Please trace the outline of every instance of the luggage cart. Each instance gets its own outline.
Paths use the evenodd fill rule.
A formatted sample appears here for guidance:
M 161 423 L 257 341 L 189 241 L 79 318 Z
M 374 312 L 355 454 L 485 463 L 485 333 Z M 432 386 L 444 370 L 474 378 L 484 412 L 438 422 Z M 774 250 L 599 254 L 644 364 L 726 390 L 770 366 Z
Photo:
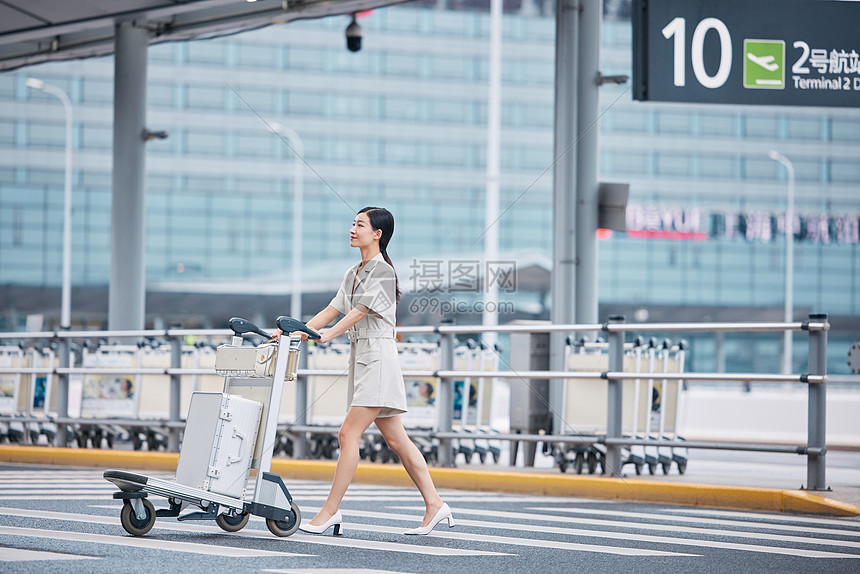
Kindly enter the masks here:
M 249 321 L 239 318 L 230 319 L 229 324 L 235 335 L 230 345 L 223 345 L 216 351 L 216 369 L 225 379 L 222 393 L 194 393 L 174 481 L 169 481 L 119 470 L 106 470 L 103 477 L 121 489 L 112 496 L 124 501 L 120 517 L 123 528 L 133 536 L 142 536 L 152 528 L 157 517 L 176 517 L 180 520 L 214 520 L 226 532 L 235 532 L 246 526 L 251 514 L 264 517 L 268 528 L 276 536 L 288 536 L 296 532 L 301 522 L 301 513 L 279 475 L 270 472 L 273 449 L 277 441 L 277 423 L 284 383 L 296 379 L 301 340 L 287 335 L 296 331 L 307 333 L 313 340 L 320 336 L 297 320 L 282 316 L 277 319 L 277 326 L 284 334 L 277 342 L 256 347 L 242 347 L 242 335 L 252 333 L 268 338 L 268 334 Z M 167 497 L 170 508 L 156 510 L 147 497 L 151 494 Z M 258 470 L 252 499 L 244 499 L 251 467 Z M 201 509 L 180 516 L 187 506 Z

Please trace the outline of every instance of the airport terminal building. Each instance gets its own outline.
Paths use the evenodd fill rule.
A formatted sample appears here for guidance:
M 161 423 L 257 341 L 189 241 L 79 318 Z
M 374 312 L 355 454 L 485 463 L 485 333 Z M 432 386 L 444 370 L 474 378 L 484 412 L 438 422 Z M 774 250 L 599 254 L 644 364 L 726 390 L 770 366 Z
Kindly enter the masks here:
M 376 10 L 358 19 L 364 31 L 363 49 L 353 54 L 344 45 L 348 16 L 295 22 L 226 37 L 155 45 L 148 51 L 148 128 L 169 134 L 147 143 L 146 188 L 147 323 L 159 326 L 180 321 L 187 326 L 220 327 L 224 318 L 241 313 L 264 323 L 289 309 L 295 141 L 270 129 L 277 124 L 299 133 L 306 163 L 303 190 L 303 309 L 310 315 L 327 303 L 356 254 L 348 248 L 348 230 L 356 211 L 367 205 L 383 205 L 394 213 L 397 227 L 390 251 L 406 296 L 398 314 L 403 324 L 427 323 L 452 314 L 463 324 L 481 321 L 473 306 L 482 295 L 478 270 L 493 264 L 516 273 L 500 292 L 500 321 L 549 318 L 552 227 L 553 103 L 555 21 L 550 1 L 505 2 L 502 85 L 500 262 L 483 262 L 486 164 L 489 20 L 487 11 L 431 0 Z M 602 235 L 599 244 L 599 318 L 621 311 L 629 321 L 781 320 L 784 297 L 786 227 L 795 234 L 795 320 L 820 311 L 832 317 L 830 371 L 846 372 L 844 354 L 860 332 L 860 109 L 644 103 L 632 100 L 630 84 L 601 87 L 600 181 L 630 183 L 626 231 Z M 56 99 L 25 85 L 31 75 L 64 89 L 73 105 L 72 325 L 98 329 L 106 326 L 110 255 L 113 58 L 47 63 L 0 74 L 0 330 L 24 330 L 27 315 L 44 313 L 47 329 L 58 323 L 61 273 L 65 133 L 63 108 Z M 777 370 L 781 341 L 776 337 L 727 340 L 715 367 L 714 340 L 696 340 L 692 349 L 693 369 Z M 631 21 L 609 1 L 602 34 L 602 73 L 631 74 Z M 790 159 L 796 172 L 795 219 L 785 224 L 787 171 L 767 154 L 774 149 Z M 466 303 L 448 314 L 437 303 L 443 299 Z M 796 361 L 805 360 L 805 340 L 797 338 Z

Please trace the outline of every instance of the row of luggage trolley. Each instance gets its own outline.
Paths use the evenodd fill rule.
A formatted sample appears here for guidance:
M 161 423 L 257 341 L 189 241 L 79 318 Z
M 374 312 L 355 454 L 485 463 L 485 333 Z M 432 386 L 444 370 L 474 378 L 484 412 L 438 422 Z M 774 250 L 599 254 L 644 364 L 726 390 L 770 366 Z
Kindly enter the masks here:
M 629 379 L 623 381 L 622 433 L 625 438 L 644 440 L 646 444 L 633 445 L 623 451 L 622 464 L 632 466 L 638 476 L 646 469 L 653 475 L 659 468 L 667 475 L 674 464 L 680 475 L 686 472 L 688 457 L 687 449 L 658 446 L 660 440 L 684 440 L 679 432 L 683 398 L 683 382 L 659 377 L 661 373 L 684 373 L 685 356 L 688 346 L 687 342 L 638 337 L 632 342 L 624 345 L 624 371 L 634 373 L 649 373 L 654 377 Z M 602 379 L 567 379 L 563 388 L 563 435 L 589 436 L 605 434 L 607 426 L 607 381 Z M 561 473 L 570 470 L 576 473 L 606 473 L 605 463 L 606 447 L 600 442 L 558 442 L 544 444 L 544 452 L 552 455 Z M 594 342 L 581 339 L 567 344 L 565 362 L 568 372 L 602 372 L 608 370 L 608 343 L 599 340 Z M 655 445 L 648 445 L 647 441 L 654 441 Z
M 400 361 L 406 387 L 407 413 L 402 416 L 404 425 L 413 431 L 411 436 L 428 463 L 433 464 L 439 460 L 439 440 L 421 436 L 421 431 L 431 432 L 438 420 L 437 404 L 438 382 L 434 377 L 416 376 L 409 372 L 431 372 L 439 369 L 440 353 L 438 344 L 415 341 L 398 343 Z M 461 378 L 454 381 L 453 429 L 475 436 L 452 441 L 452 459 L 470 463 L 500 462 L 501 442 L 492 436 L 499 433 L 492 427 L 491 413 L 493 380 L 485 378 Z M 309 376 L 309 398 L 308 423 L 323 427 L 340 425 L 347 405 L 347 380 L 345 376 Z M 469 340 L 454 349 L 454 370 L 498 370 L 498 355 L 496 351 Z M 315 348 L 308 358 L 308 368 L 312 370 L 333 370 L 346 373 L 349 351 L 349 344 L 335 343 Z M 368 434 L 362 440 L 360 456 L 372 462 L 398 462 L 396 455 L 379 435 Z M 311 436 L 310 454 L 326 458 L 335 458 L 337 454 L 336 436 L 316 433 Z
M 163 423 L 169 413 L 170 377 L 162 374 L 132 375 L 90 374 L 70 376 L 69 415 L 82 421 L 66 427 L 68 440 L 79 447 L 112 448 L 119 442 L 130 443 L 133 449 L 159 450 L 168 447 L 167 430 Z M 653 378 L 623 381 L 623 435 L 639 440 L 680 439 L 678 427 L 683 395 L 680 381 L 661 379 L 658 374 L 683 372 L 686 342 L 638 338 L 625 345 L 624 371 L 655 374 Z M 339 425 L 346 410 L 348 343 L 309 347 L 308 369 L 335 370 L 345 374 L 308 377 L 307 425 L 322 429 L 306 433 L 310 458 L 335 459 L 338 453 L 336 433 L 328 430 Z M 0 415 L 43 419 L 37 422 L 0 421 L 0 441 L 36 444 L 52 444 L 57 427 L 52 418 L 57 402 L 55 376 L 48 374 L 0 374 Z M 459 378 L 454 381 L 454 430 L 471 436 L 451 441 L 452 461 L 468 463 L 500 462 L 503 442 L 493 437 L 501 431 L 493 426 L 492 400 L 495 381 L 491 378 Z M 410 372 L 438 370 L 441 351 L 436 343 L 413 341 L 398 343 L 406 387 L 408 411 L 403 420 L 428 463 L 439 461 L 439 440 L 422 436 L 420 431 L 431 431 L 437 425 L 437 381 L 434 377 L 412 376 Z M 599 379 L 569 379 L 564 381 L 562 434 L 599 435 L 606 431 L 607 381 Z M 136 345 L 103 344 L 79 350 L 82 367 L 130 369 L 140 368 L 165 369 L 170 366 L 171 348 L 167 342 L 155 340 Z M 214 373 L 218 340 L 182 345 L 182 367 L 213 373 L 183 376 L 180 412 L 187 414 L 193 392 L 215 392 L 223 387 L 223 378 Z M 562 472 L 605 473 L 605 446 L 590 442 L 555 442 L 550 439 L 542 447 Z M 683 475 L 687 465 L 687 450 L 654 445 L 634 445 L 624 451 L 623 465 L 632 465 L 638 475 L 646 471 L 669 473 L 673 465 Z M 608 366 L 607 342 L 567 341 L 566 364 L 569 371 L 605 371 Z M 49 371 L 57 365 L 56 351 L 49 346 L 29 349 L 0 345 L 0 367 L 43 367 Z M 489 349 L 470 339 L 455 347 L 454 370 L 491 371 L 498 369 L 498 349 Z M 274 454 L 293 455 L 295 434 L 288 432 L 296 417 L 295 393 L 289 390 L 281 396 L 278 438 L 273 447 Z M 362 458 L 373 462 L 399 462 L 379 435 L 365 435 L 360 450 Z

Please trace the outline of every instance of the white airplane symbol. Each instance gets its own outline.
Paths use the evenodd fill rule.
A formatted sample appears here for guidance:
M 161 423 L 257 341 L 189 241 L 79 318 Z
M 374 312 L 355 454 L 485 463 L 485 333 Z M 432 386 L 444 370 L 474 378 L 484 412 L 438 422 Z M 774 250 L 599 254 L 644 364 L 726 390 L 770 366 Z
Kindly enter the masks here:
M 748 59 L 769 71 L 773 72 L 779 68 L 778 64 L 774 62 L 775 57 L 771 55 L 762 57 L 758 57 L 751 53 L 747 53 Z

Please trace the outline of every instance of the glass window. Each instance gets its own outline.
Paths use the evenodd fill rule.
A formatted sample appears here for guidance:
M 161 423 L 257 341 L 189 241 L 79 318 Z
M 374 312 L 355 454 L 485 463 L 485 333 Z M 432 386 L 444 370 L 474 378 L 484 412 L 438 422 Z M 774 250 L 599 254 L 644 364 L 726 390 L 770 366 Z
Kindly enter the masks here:
M 277 54 L 278 46 L 263 44 L 254 44 L 238 43 L 238 55 L 239 65 L 243 67 L 260 68 L 274 68 L 277 61 Z
M 82 147 L 90 149 L 112 149 L 112 144 L 113 129 L 109 126 L 101 126 L 89 124 L 85 124 L 82 128 Z
M 787 122 L 788 124 L 788 135 L 789 139 L 817 140 L 821 139 L 821 121 L 817 118 L 801 118 L 789 117 Z
M 188 55 L 188 60 L 191 63 L 204 64 L 223 64 L 226 59 L 226 45 L 223 41 L 213 40 L 198 40 L 187 43 Z
M 778 163 L 767 158 L 762 159 L 744 158 L 744 179 L 767 180 L 771 180 L 776 181 L 778 176 L 777 171 L 777 167 L 783 169 Z
M 323 109 L 323 99 L 322 94 L 317 93 L 290 91 L 287 95 L 287 113 L 293 114 L 322 115 Z
M 307 48 L 299 46 L 289 46 L 287 53 L 287 63 L 289 68 L 310 70 L 317 71 L 323 71 L 325 62 L 324 59 L 325 51 L 318 48 Z
M 860 142 L 860 120 L 854 120 L 842 118 L 834 118 L 831 127 L 833 141 L 840 142 Z
M 423 111 L 427 105 L 427 100 L 422 98 L 391 96 L 384 96 L 384 117 L 394 119 L 416 121 L 423 119 Z
M 340 117 L 345 117 L 358 120 L 367 119 L 376 119 L 378 116 L 378 96 L 352 94 L 331 94 L 331 108 L 334 115 Z
M 661 175 L 685 177 L 691 175 L 691 158 L 685 155 L 671 154 L 664 154 L 662 153 L 657 155 L 656 162 L 657 173 Z
M 259 113 L 266 112 L 273 112 L 277 111 L 277 104 L 278 94 L 275 89 L 249 88 L 245 87 L 236 89 L 244 102 L 239 101 L 238 105 L 245 110 L 249 107 L 253 110 Z
M 831 181 L 835 183 L 849 183 L 856 184 L 860 179 L 860 162 L 853 160 L 832 160 L 830 170 Z
M 215 87 L 211 86 L 202 86 L 192 84 L 188 86 L 188 108 L 213 109 L 222 110 L 225 106 L 225 95 L 224 88 L 219 86 Z
M 220 155 L 224 154 L 225 149 L 224 144 L 224 133 L 215 131 L 203 131 L 189 130 L 186 139 L 186 152 L 190 155 L 202 155 L 215 154 Z
M 735 159 L 729 156 L 701 156 L 700 161 L 701 176 L 705 178 L 733 178 L 735 175 Z
M 702 135 L 717 136 L 730 136 L 734 135 L 735 118 L 732 116 L 707 113 L 700 114 L 700 126 Z
M 536 104 L 528 103 L 523 105 L 522 113 L 523 117 L 523 127 L 527 128 L 532 127 L 545 127 L 554 125 L 554 108 L 552 102 L 545 104 Z
M 420 150 L 419 145 L 415 142 L 408 142 L 386 141 L 383 146 L 383 159 L 385 163 L 392 164 L 420 164 Z
M 469 145 L 449 143 L 435 143 L 430 146 L 430 161 L 432 165 L 451 166 L 465 167 L 470 164 L 471 155 Z
M 113 101 L 114 93 L 114 87 L 113 82 L 109 80 L 90 78 L 86 78 L 83 83 L 83 92 L 82 101 L 90 103 L 107 103 Z
M 405 52 L 387 52 L 384 56 L 384 69 L 386 74 L 413 77 L 417 77 L 421 75 L 422 64 L 423 56 L 415 53 Z
M 65 146 L 65 128 L 64 124 L 47 124 L 34 122 L 29 125 L 28 143 L 33 146 L 42 147 L 46 146 L 51 147 L 61 147 Z
M 750 138 L 776 139 L 778 135 L 778 118 L 774 116 L 747 116 L 744 118 L 745 124 L 745 135 Z
M 248 157 L 273 157 L 275 149 L 273 143 L 274 138 L 270 134 L 244 133 L 240 133 L 237 138 L 237 155 Z
M 147 102 L 149 106 L 161 108 L 172 108 L 174 105 L 174 86 L 170 84 L 154 82 L 147 85 Z
M 12 145 L 14 143 L 14 139 L 15 125 L 14 121 L 10 120 L 0 120 L 0 143 Z
M 657 124 L 657 128 L 660 133 L 686 134 L 691 132 L 692 122 L 692 116 L 690 113 L 682 112 L 659 111 L 656 115 Z
M 15 89 L 15 81 L 18 76 L 10 73 L 0 74 L 0 97 L 7 99 L 11 99 L 14 97 Z
M 612 174 L 648 174 L 650 171 L 650 159 L 648 154 L 643 152 L 634 151 L 612 150 L 614 151 L 604 153 L 603 155 L 608 172 Z
M 474 102 L 469 100 L 455 99 L 436 99 L 430 101 L 430 122 L 449 123 L 468 123 L 470 116 L 470 112 Z
M 452 56 L 438 54 L 430 57 L 431 73 L 434 78 L 464 80 L 473 78 L 474 73 L 474 59 L 470 57 L 456 55 Z
M 545 85 L 554 83 L 555 68 L 555 64 L 553 60 L 535 59 L 524 62 L 524 82 L 527 84 L 540 84 Z
M 147 48 L 147 57 L 149 61 L 161 63 L 172 63 L 175 61 L 174 50 L 177 45 L 177 43 L 167 42 L 151 45 Z
M 609 110 L 605 116 L 609 121 L 607 126 L 607 130 L 619 132 L 645 132 L 649 131 L 649 115 L 640 111 L 618 109 L 620 110 Z

